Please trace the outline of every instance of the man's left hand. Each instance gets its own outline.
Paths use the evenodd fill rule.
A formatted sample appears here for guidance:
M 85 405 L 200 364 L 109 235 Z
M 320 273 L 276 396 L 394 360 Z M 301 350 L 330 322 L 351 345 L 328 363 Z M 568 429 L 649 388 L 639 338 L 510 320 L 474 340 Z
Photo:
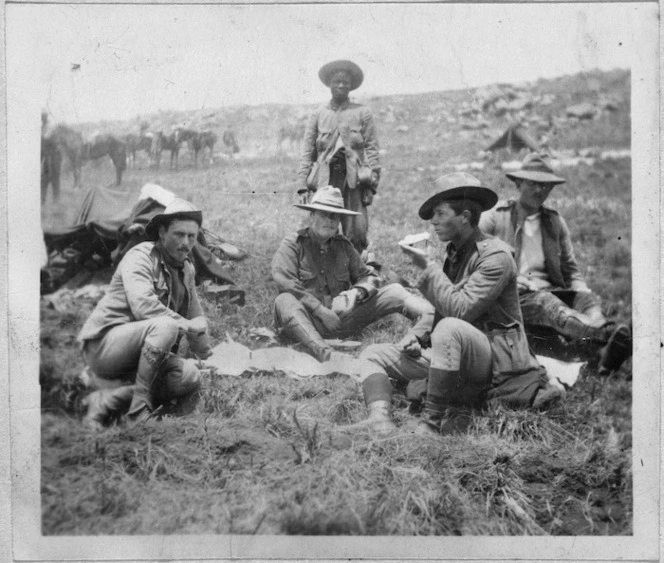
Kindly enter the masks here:
M 411 334 L 407 334 L 397 345 L 403 353 L 410 357 L 417 358 L 421 356 L 422 349 L 420 343 L 415 335 Z
M 401 243 L 398 243 L 403 252 L 411 258 L 412 262 L 415 266 L 419 268 L 424 269 L 429 265 L 429 259 L 427 251 L 418 249 L 412 246 Z
M 340 293 L 339 296 L 345 296 L 346 303 L 344 308 L 338 310 L 333 307 L 335 311 L 339 316 L 343 316 L 347 314 L 353 310 L 359 303 L 363 301 L 366 296 L 365 290 L 358 288 L 354 288 Z
M 373 201 L 375 194 L 373 190 L 368 188 L 364 188 L 362 194 L 362 202 L 365 207 L 367 207 L 371 205 Z

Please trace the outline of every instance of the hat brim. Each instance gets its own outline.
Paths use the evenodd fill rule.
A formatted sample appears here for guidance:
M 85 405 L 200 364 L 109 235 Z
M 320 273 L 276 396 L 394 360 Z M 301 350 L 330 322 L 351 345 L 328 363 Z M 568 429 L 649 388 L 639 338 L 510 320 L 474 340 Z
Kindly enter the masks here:
M 158 236 L 159 227 L 168 220 L 174 218 L 178 220 L 194 220 L 201 228 L 202 224 L 202 211 L 187 211 L 185 212 L 180 212 L 173 214 L 167 214 L 161 213 L 154 216 L 145 227 L 146 234 L 150 240 L 156 240 Z
M 425 220 L 431 220 L 435 207 L 439 204 L 445 201 L 464 199 L 475 201 L 481 205 L 482 211 L 486 211 L 494 207 L 498 200 L 498 195 L 491 189 L 479 186 L 459 186 L 436 194 L 428 199 L 420 208 L 418 213 L 420 217 Z
M 294 204 L 294 206 L 301 209 L 310 210 L 318 210 L 341 215 L 351 215 L 356 216 L 360 213 L 342 208 L 330 206 L 315 203 L 313 204 Z
M 362 83 L 364 78 L 363 73 L 359 66 L 351 61 L 345 60 L 337 60 L 323 65 L 319 71 L 319 78 L 328 88 L 332 77 L 336 72 L 341 71 L 348 72 L 351 78 L 350 90 L 356 90 Z
M 566 180 L 550 173 L 535 171 L 521 170 L 505 174 L 511 180 L 520 179 L 524 179 L 542 183 L 557 184 L 561 184 L 566 182 Z

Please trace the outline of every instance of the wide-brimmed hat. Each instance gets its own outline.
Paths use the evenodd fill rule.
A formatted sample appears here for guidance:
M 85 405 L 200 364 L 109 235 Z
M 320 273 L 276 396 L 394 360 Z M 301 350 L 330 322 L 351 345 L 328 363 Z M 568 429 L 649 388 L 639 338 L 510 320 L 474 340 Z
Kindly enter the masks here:
M 317 210 L 346 215 L 360 215 L 357 212 L 345 209 L 342 195 L 339 189 L 329 185 L 319 188 L 314 194 L 308 204 L 293 204 L 298 208 L 310 210 Z
M 168 220 L 175 218 L 181 220 L 192 220 L 198 223 L 199 227 L 202 225 L 202 211 L 188 201 L 179 198 L 175 198 L 165 207 L 164 211 L 154 216 L 145 227 L 146 233 L 150 239 L 154 239 L 158 238 L 159 227 Z
M 420 208 L 418 214 L 422 219 L 429 220 L 432 218 L 435 207 L 442 202 L 446 201 L 464 199 L 475 201 L 481 205 L 483 211 L 490 209 L 498 202 L 498 196 L 494 191 L 481 185 L 480 180 L 473 176 L 464 172 L 456 172 L 442 176 L 435 180 L 434 187 L 436 193 L 427 200 Z
M 319 78 L 326 86 L 330 87 L 330 83 L 332 78 L 336 72 L 343 71 L 347 72 L 351 78 L 351 84 L 350 89 L 353 90 L 358 88 L 362 84 L 364 76 L 362 71 L 358 65 L 348 60 L 336 60 L 323 65 L 319 71 Z
M 555 175 L 551 167 L 542 155 L 535 153 L 529 153 L 524 159 L 520 170 L 505 174 L 510 180 L 521 179 L 525 179 L 540 183 L 559 184 L 566 182 L 566 180 Z

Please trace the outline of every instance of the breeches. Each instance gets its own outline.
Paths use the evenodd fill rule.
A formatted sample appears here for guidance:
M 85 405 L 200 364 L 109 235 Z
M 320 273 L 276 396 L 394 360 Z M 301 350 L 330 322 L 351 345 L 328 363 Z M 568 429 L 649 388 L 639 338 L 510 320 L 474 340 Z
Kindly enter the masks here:
M 336 332 L 329 332 L 322 323 L 304 307 L 300 301 L 289 293 L 281 293 L 275 301 L 275 323 L 278 329 L 288 324 L 289 320 L 302 314 L 308 317 L 319 334 L 325 338 L 333 338 L 344 337 L 354 333 L 381 318 L 393 313 L 399 313 L 414 321 L 430 309 L 427 301 L 410 293 L 398 284 L 391 284 L 382 288 L 372 297 L 355 308 L 349 313 L 340 318 L 341 322 L 340 329 Z
M 108 330 L 104 336 L 98 339 L 86 341 L 83 350 L 84 359 L 95 375 L 93 383 L 99 387 L 110 388 L 133 384 L 136 380 L 136 374 L 141 356 L 166 354 L 166 358 L 159 368 L 159 380 L 156 391 L 157 398 L 164 399 L 186 395 L 200 387 L 200 374 L 194 359 L 185 359 L 170 352 L 177 341 L 179 332 L 176 321 L 168 317 L 156 318 L 119 325 Z
M 553 292 L 544 290 L 521 294 L 519 299 L 525 325 L 545 327 L 550 328 L 563 335 L 575 339 L 597 337 L 596 331 L 605 324 L 606 320 L 602 314 L 599 297 L 592 293 L 586 292 L 567 292 L 563 300 Z
M 362 361 L 361 380 L 374 373 L 384 373 L 389 377 L 401 382 L 406 382 L 416 379 L 424 379 L 428 377 L 430 368 L 449 371 L 459 371 L 461 377 L 465 382 L 474 386 L 486 384 L 490 385 L 492 374 L 492 352 L 489 340 L 485 334 L 468 323 L 457 318 L 444 318 L 436 326 L 431 336 L 432 348 L 423 350 L 421 357 L 414 358 L 403 353 L 395 344 L 379 344 L 370 346 L 364 350 L 360 357 Z

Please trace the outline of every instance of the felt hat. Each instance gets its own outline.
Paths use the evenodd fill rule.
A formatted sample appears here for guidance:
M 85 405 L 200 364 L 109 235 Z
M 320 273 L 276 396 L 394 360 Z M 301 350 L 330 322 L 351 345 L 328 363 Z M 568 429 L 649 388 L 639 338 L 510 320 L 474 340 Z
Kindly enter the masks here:
M 363 82 L 363 73 L 359 66 L 351 61 L 347 60 L 336 60 L 323 65 L 319 71 L 319 78 L 326 86 L 330 87 L 330 83 L 332 78 L 336 72 L 343 71 L 347 72 L 351 78 L 351 82 L 350 89 L 353 90 L 358 88 Z
M 490 209 L 498 202 L 498 196 L 494 191 L 481 185 L 481 183 L 476 177 L 464 172 L 455 172 L 439 177 L 434 183 L 434 188 L 436 193 L 427 200 L 420 208 L 418 214 L 422 219 L 429 220 L 432 218 L 435 207 L 442 202 L 452 200 L 466 199 L 478 202 L 482 207 L 483 212 Z
M 308 204 L 293 204 L 299 208 L 309 210 L 319 210 L 337 214 L 348 215 L 360 215 L 357 212 L 345 209 L 342 195 L 339 189 L 329 185 L 319 188 L 314 194 Z
M 543 156 L 536 153 L 530 153 L 524 157 L 520 170 L 505 174 L 510 180 L 523 179 L 529 180 L 540 183 L 559 184 L 566 182 L 566 180 L 555 175 L 552 169 Z
M 165 208 L 162 212 L 154 216 L 145 227 L 146 233 L 151 240 L 157 240 L 160 226 L 170 219 L 187 220 L 194 220 L 200 227 L 202 224 L 202 211 L 188 201 L 178 198 L 174 198 Z

